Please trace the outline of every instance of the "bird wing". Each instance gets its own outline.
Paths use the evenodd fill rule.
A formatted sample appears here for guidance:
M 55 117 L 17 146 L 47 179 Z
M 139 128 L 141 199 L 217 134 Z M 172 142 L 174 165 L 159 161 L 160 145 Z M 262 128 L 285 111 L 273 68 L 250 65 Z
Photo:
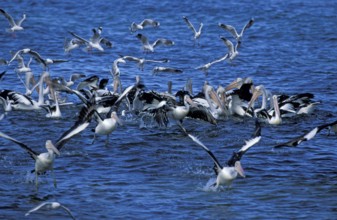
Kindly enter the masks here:
M 66 207 L 62 205 L 61 206 L 70 216 L 73 220 L 75 220 L 75 218 L 72 214 L 70 210 L 71 209 L 69 209 Z
M 252 26 L 254 22 L 254 20 L 252 17 L 248 22 L 243 28 L 241 32 L 241 36 L 242 36 L 244 31 Z
M 1 13 L 6 17 L 9 22 L 11 26 L 15 26 L 15 22 L 11 15 L 7 13 L 7 12 L 2 9 L 0 9 L 0 13 Z
M 18 56 L 24 51 L 22 50 L 18 50 L 12 57 L 10 60 L 9 62 L 8 60 L 8 65 L 18 57 L 16 56 Z
M 228 54 L 226 54 L 226 55 L 218 59 L 211 62 L 210 61 L 210 65 L 212 65 L 219 62 L 226 60 L 228 58 Z
M 50 205 L 52 203 L 50 202 L 44 202 L 34 208 L 28 211 L 25 215 L 26 216 L 30 215 L 29 214 L 38 210 L 44 206 L 46 205 Z
M 224 37 L 220 37 L 228 48 L 229 52 L 230 53 L 234 53 L 234 46 L 232 42 Z
M 239 151 L 239 153 L 240 151 L 242 156 L 250 147 L 251 147 L 260 141 L 261 137 L 261 126 L 257 119 L 255 122 L 255 129 L 251 139 L 250 138 L 247 142 L 246 140 L 245 143 L 241 148 Z
M 195 35 L 196 31 L 193 25 L 185 15 L 183 18 L 186 23 L 191 30 L 192 30 Z
M 154 42 L 152 46 L 155 47 L 161 44 L 169 46 L 174 45 L 174 42 L 170 40 L 162 38 L 157 39 L 155 42 Z
M 21 26 L 22 22 L 26 19 L 26 15 L 24 13 L 23 16 L 21 20 L 17 22 L 19 23 L 16 25 Z
M 149 45 L 149 43 L 147 37 L 141 34 L 137 34 L 136 37 L 142 41 L 140 42 L 144 45 Z
M 5 134 L 1 132 L 0 131 L 0 136 L 13 142 L 17 144 L 29 153 L 31 157 L 35 160 L 36 160 L 36 159 L 39 154 L 34 151 L 25 144 Z
M 150 19 L 145 19 L 139 24 L 144 27 L 148 25 L 152 25 L 157 22 L 153 21 L 155 20 Z
M 70 34 L 77 39 L 81 41 L 87 43 L 85 44 L 89 44 L 89 41 L 79 36 L 74 33 L 69 31 Z
M 216 166 L 218 169 L 219 170 L 223 169 L 222 168 L 222 167 L 215 156 L 201 141 L 196 137 L 190 134 L 188 134 L 186 130 L 182 125 L 178 124 L 186 135 L 192 139 L 192 141 L 193 141 L 204 149 L 210 156 L 214 162 Z
M 110 48 L 112 47 L 112 45 L 111 41 L 110 41 L 105 38 L 101 38 L 100 40 L 100 44 L 101 43 Z
M 134 62 L 138 62 L 141 60 L 139 58 L 131 56 L 120 56 L 125 60 Z
M 234 38 L 237 38 L 239 36 L 236 30 L 233 26 L 224 24 L 222 24 L 220 22 L 219 27 L 223 28 L 223 29 L 228 31 L 232 34 Z

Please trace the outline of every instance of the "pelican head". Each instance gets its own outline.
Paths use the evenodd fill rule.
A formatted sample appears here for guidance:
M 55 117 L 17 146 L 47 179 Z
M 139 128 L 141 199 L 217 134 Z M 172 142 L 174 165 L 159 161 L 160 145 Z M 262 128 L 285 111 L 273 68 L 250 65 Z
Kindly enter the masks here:
M 58 154 L 56 155 L 60 155 L 60 154 L 59 150 L 55 147 L 51 141 L 52 140 L 47 140 L 45 146 L 48 151 L 48 152 Z

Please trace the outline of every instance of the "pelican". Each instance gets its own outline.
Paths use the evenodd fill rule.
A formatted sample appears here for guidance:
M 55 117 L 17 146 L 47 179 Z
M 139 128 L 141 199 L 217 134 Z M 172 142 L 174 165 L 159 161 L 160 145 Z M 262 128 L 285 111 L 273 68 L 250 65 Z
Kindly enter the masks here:
M 222 58 L 217 59 L 206 64 L 195 68 L 195 69 L 203 71 L 205 74 L 206 77 L 208 75 L 208 71 L 211 66 L 215 64 L 223 61 L 227 59 L 228 58 L 228 54 L 225 54 L 227 55 L 220 57 Z
M 152 71 L 154 75 L 155 75 L 161 72 L 170 73 L 182 73 L 183 71 L 184 70 L 168 67 L 162 67 L 158 66 L 160 67 L 156 66 L 158 67 L 154 67 Z
M 227 162 L 226 166 L 222 166 L 217 159 L 210 149 L 203 144 L 198 138 L 192 135 L 187 133 L 186 129 L 180 126 L 184 133 L 190 138 L 198 145 L 202 147 L 210 156 L 215 164 L 214 170 L 217 177 L 216 182 L 212 185 L 216 188 L 222 185 L 226 185 L 229 187 L 234 179 L 236 179 L 238 174 L 243 177 L 246 177 L 240 161 L 243 154 L 247 152 L 251 147 L 259 142 L 261 138 L 261 127 L 258 121 L 256 119 L 255 126 L 255 130 L 252 138 L 246 141 L 239 151 L 233 153 L 231 157 Z
M 237 41 L 238 43 L 242 41 L 243 34 L 246 30 L 252 26 L 254 22 L 254 18 L 251 18 L 248 22 L 243 28 L 239 34 L 233 26 L 220 23 L 217 25 L 225 30 L 229 31 Z
M 40 204 L 27 212 L 25 215 L 26 216 L 30 215 L 31 213 L 37 211 L 43 207 L 47 207 L 49 209 L 54 209 L 61 208 L 65 210 L 73 220 L 75 220 L 75 218 L 72 214 L 70 210 L 71 209 L 69 209 L 63 205 L 58 202 L 44 202 Z
M 67 141 L 77 134 L 84 130 L 89 124 L 89 120 L 91 119 L 92 115 L 92 111 L 91 111 L 83 107 L 80 113 L 78 119 L 72 127 L 62 134 L 60 138 L 57 140 L 55 146 L 50 139 L 45 142 L 45 146 L 48 152 L 44 153 L 38 153 L 33 150 L 25 144 L 1 132 L 0 131 L 0 136 L 17 144 L 22 148 L 27 151 L 30 156 L 32 157 L 35 162 L 35 169 L 31 172 L 35 172 L 35 179 L 36 189 L 38 189 L 38 175 L 42 174 L 51 169 L 54 181 L 54 185 L 56 188 L 56 180 L 54 176 L 53 167 L 54 160 L 56 155 L 60 155 L 60 151 Z
M 155 41 L 151 44 L 149 42 L 147 38 L 147 37 L 142 34 L 137 34 L 136 36 L 141 42 L 143 46 L 144 51 L 154 52 L 155 47 L 157 47 L 159 45 L 163 45 L 170 46 L 174 45 L 174 42 L 170 40 L 162 38 L 160 38 Z
M 159 27 L 160 25 L 161 24 L 157 21 L 152 19 L 145 19 L 140 23 L 138 24 L 134 22 L 132 22 L 130 29 L 131 32 L 136 32 L 137 30 L 141 30 L 145 28 L 143 27 L 150 26 L 155 27 Z
M 129 61 L 138 63 L 137 64 L 139 69 L 142 71 L 144 70 L 144 64 L 148 62 L 157 63 L 166 63 L 170 61 L 167 59 L 155 60 L 151 60 L 143 58 L 139 58 L 131 56 L 122 56 L 123 59 Z
M 271 117 L 269 114 L 268 120 L 267 118 L 268 123 L 273 125 L 277 125 L 282 123 L 282 120 L 281 116 L 278 102 L 277 97 L 278 96 L 274 95 L 272 97 L 274 108 L 274 113 Z
M 238 47 L 239 49 L 241 43 L 239 40 L 237 43 L 235 46 L 235 48 L 232 42 L 224 37 L 220 37 L 228 48 L 228 57 L 229 61 L 231 61 L 238 56 L 239 52 L 238 51 Z
M 194 35 L 194 40 L 197 41 L 200 37 L 202 32 L 203 24 L 204 23 L 200 23 L 200 25 L 198 31 L 196 31 L 195 27 L 193 25 L 186 16 L 183 16 L 184 21 L 185 21 L 188 26 L 192 31 Z M 199 42 L 198 43 L 199 45 Z
M 8 21 L 11 27 L 12 28 L 7 29 L 8 32 L 20 31 L 24 29 L 22 26 L 22 22 L 26 19 L 26 14 L 23 14 L 23 18 L 16 23 L 11 15 L 6 12 L 5 10 L 1 9 L 0 8 L 0 13 L 4 15 Z
M 88 50 L 95 49 L 96 49 L 102 52 L 104 51 L 104 49 L 101 44 L 103 44 L 108 47 L 110 48 L 112 47 L 112 43 L 108 40 L 104 38 L 101 37 L 102 27 L 100 27 L 96 29 L 92 29 L 93 33 L 94 33 L 91 39 L 89 40 L 87 40 L 72 32 L 69 32 L 70 34 L 78 40 L 79 40 L 78 44 L 86 44 Z
M 329 123 L 315 127 L 315 128 L 304 134 L 289 141 L 282 143 L 278 144 L 273 148 L 290 147 L 295 147 L 302 143 L 302 142 L 310 140 L 316 136 L 319 132 L 326 128 L 331 128 L 337 125 L 337 121 L 331 123 Z

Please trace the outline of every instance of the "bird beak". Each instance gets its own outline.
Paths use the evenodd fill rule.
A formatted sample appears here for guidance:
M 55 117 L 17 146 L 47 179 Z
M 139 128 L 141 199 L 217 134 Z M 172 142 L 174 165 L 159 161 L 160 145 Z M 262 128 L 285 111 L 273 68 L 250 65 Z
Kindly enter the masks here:
M 185 97 L 185 98 L 188 104 L 189 104 L 193 107 L 197 107 L 197 104 L 193 102 L 193 100 L 188 96 Z
M 117 122 L 120 126 L 123 126 L 123 121 L 118 117 L 116 113 L 112 113 L 112 116 Z
M 51 149 L 53 152 L 59 156 L 60 154 L 59 150 L 54 146 L 50 140 L 49 139 L 46 143 L 46 147 L 47 149 Z
M 245 178 L 246 177 L 243 169 L 241 165 L 241 162 L 240 161 L 236 161 L 235 164 L 235 169 L 239 174 L 241 176 Z
M 248 104 L 248 107 L 245 113 L 247 113 L 248 109 L 249 109 L 251 108 L 253 104 L 260 95 L 262 95 L 262 92 L 260 90 L 254 89 L 254 91 L 251 99 Z

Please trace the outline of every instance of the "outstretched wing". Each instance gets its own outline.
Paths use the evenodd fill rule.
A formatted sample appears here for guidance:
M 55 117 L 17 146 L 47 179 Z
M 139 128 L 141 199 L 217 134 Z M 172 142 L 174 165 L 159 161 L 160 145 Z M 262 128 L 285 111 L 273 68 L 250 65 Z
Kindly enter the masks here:
M 241 32 L 241 36 L 242 36 L 244 31 L 252 26 L 254 22 L 254 20 L 252 17 L 248 22 L 243 28 Z
M 0 13 L 4 15 L 9 22 L 11 26 L 15 26 L 15 22 L 11 15 L 7 13 L 7 12 L 2 9 L 0 9 Z
M 219 26 L 219 27 L 223 28 L 223 29 L 228 31 L 232 34 L 234 38 L 237 38 L 239 36 L 236 30 L 233 26 L 220 23 Z
M 34 151 L 26 145 L 23 143 L 5 134 L 1 132 L 0 131 L 0 136 L 17 144 L 29 153 L 31 157 L 35 160 L 36 160 L 36 159 L 39 154 Z
M 183 16 L 184 21 L 185 21 L 188 26 L 193 32 L 195 35 L 196 31 L 193 25 L 186 16 Z
M 194 142 L 203 148 L 210 156 L 214 162 L 217 168 L 217 170 L 221 170 L 223 168 L 220 164 L 215 156 L 201 141 L 196 137 L 190 134 L 188 134 L 186 130 L 182 125 L 178 124 L 186 135 L 191 138 Z

